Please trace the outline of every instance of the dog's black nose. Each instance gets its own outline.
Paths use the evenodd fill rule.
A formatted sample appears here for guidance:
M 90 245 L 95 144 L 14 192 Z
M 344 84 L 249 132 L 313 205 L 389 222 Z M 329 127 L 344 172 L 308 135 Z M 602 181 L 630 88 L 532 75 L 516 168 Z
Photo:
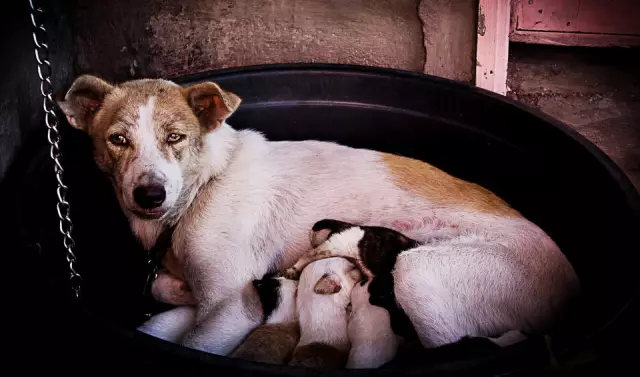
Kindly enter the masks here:
M 141 208 L 145 209 L 149 209 L 156 208 L 162 205 L 166 197 L 166 192 L 163 186 L 159 185 L 150 185 L 148 186 L 140 186 L 135 188 L 133 192 L 133 196 L 135 201 Z

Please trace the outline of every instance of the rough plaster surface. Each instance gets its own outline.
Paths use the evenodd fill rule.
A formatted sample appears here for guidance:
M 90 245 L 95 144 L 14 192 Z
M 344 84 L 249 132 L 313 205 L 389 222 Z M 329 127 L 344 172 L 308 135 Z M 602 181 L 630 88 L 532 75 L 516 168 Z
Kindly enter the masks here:
M 133 11 L 130 1 L 116 0 L 101 3 L 88 0 L 76 0 L 77 6 L 75 15 L 79 71 L 97 73 L 111 79 L 123 79 L 143 76 L 170 77 L 214 69 L 258 64 L 312 62 L 356 64 L 422 71 L 424 67 L 425 55 L 421 21 L 418 16 L 419 0 L 266 0 L 244 1 L 218 0 L 138 0 Z
M 423 25 L 424 42 L 426 53 L 426 60 L 423 69 L 425 73 L 460 81 L 472 83 L 474 80 L 478 5 L 478 0 L 421 0 L 419 8 L 419 15 Z
M 512 44 L 509 65 L 508 85 L 510 89 L 509 96 L 536 108 L 562 121 L 572 127 L 595 144 L 613 159 L 626 173 L 634 183 L 636 188 L 640 189 L 640 76 L 637 71 L 640 66 L 640 50 L 590 49 L 553 47 Z

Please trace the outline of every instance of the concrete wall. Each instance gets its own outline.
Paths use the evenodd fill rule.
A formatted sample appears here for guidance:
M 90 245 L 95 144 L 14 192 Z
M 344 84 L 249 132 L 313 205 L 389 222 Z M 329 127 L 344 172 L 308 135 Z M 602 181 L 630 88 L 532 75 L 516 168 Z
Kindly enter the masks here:
M 138 77 L 172 77 L 219 68 L 276 63 L 318 62 L 356 64 L 394 68 L 427 73 L 469 82 L 473 81 L 477 0 L 193 0 L 140 0 L 134 1 L 116 0 L 97 2 L 89 0 L 75 0 L 74 31 L 77 50 L 77 71 L 99 74 L 107 78 L 120 80 Z

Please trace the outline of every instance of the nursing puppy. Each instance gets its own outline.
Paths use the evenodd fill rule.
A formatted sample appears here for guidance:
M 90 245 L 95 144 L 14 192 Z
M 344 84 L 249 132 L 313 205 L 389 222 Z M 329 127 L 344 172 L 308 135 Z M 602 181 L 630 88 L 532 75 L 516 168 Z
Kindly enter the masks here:
M 351 293 L 351 310 L 348 321 L 347 331 L 351 347 L 346 365 L 347 369 L 375 368 L 379 367 L 394 359 L 402 340 L 391 328 L 391 321 L 389 313 L 386 309 L 369 304 L 369 285 L 371 281 L 367 281 L 362 284 L 356 284 Z
M 114 85 L 94 76 L 80 76 L 57 102 L 72 126 L 89 134 L 93 142 L 95 163 L 113 183 L 114 191 L 134 233 L 146 249 L 150 249 L 165 230 L 175 227 L 171 237 L 175 255 L 197 302 L 195 319 L 179 310 L 172 314 L 194 324 L 179 342 L 188 347 L 228 356 L 262 320 L 263 314 L 252 280 L 261 278 L 267 271 L 287 269 L 309 249 L 308 230 L 320 219 L 336 219 L 351 223 L 385 227 L 400 231 L 421 245 L 399 254 L 393 272 L 395 299 L 417 329 L 422 344 L 435 347 L 467 336 L 489 336 L 513 330 L 545 331 L 567 307 L 569 299 L 579 291 L 578 279 L 571 265 L 547 234 L 488 190 L 452 176 L 424 162 L 395 155 L 319 141 L 269 142 L 260 134 L 251 130 L 236 131 L 226 122 L 241 104 L 241 99 L 210 81 L 182 87 L 165 80 L 134 80 Z M 167 335 L 176 331 L 166 327 Z
M 347 329 L 348 315 L 347 311 L 350 301 L 351 290 L 361 278 L 361 273 L 353 264 L 342 258 L 328 258 L 309 264 L 302 272 L 300 278 L 297 301 L 297 307 L 301 336 L 289 365 L 330 369 L 343 368 L 348 358 L 350 345 Z
M 267 274 L 261 279 L 253 281 L 261 302 L 265 319 L 265 323 L 257 327 L 248 337 L 233 353 L 231 357 L 252 361 L 273 364 L 283 364 L 289 361 L 300 337 L 300 333 L 296 310 L 296 301 L 298 281 L 286 279 L 272 274 Z
M 346 258 L 355 263 L 368 279 L 383 275 L 390 275 L 396 263 L 397 257 L 404 251 L 418 247 L 419 243 L 394 230 L 377 226 L 361 226 L 337 220 L 325 219 L 315 223 L 310 234 L 310 241 L 313 248 L 301 256 L 294 265 L 285 271 L 284 275 L 291 279 L 297 279 L 300 273 L 308 264 L 321 259 L 333 257 L 341 257 Z
M 365 275 L 367 280 L 369 303 L 386 309 L 390 317 L 391 327 L 396 334 L 411 340 L 417 338 L 416 332 L 408 317 L 396 302 L 392 272 L 398 257 L 401 253 L 419 246 L 418 242 L 394 230 L 376 226 L 360 226 L 337 220 L 325 219 L 315 223 L 310 233 L 310 242 L 313 248 L 307 252 L 291 267 L 286 270 L 283 274 L 291 279 L 297 279 L 300 272 L 310 263 L 324 258 L 337 257 L 346 258 L 356 265 Z

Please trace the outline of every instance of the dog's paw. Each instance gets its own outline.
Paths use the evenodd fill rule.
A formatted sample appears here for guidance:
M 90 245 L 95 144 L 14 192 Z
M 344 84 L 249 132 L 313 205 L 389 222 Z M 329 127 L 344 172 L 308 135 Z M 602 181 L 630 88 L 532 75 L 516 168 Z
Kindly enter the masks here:
M 191 305 L 195 305 L 195 300 L 189 286 L 182 280 L 168 273 L 160 272 L 154 281 L 151 288 L 151 293 L 155 300 L 159 302 L 177 306 Z

